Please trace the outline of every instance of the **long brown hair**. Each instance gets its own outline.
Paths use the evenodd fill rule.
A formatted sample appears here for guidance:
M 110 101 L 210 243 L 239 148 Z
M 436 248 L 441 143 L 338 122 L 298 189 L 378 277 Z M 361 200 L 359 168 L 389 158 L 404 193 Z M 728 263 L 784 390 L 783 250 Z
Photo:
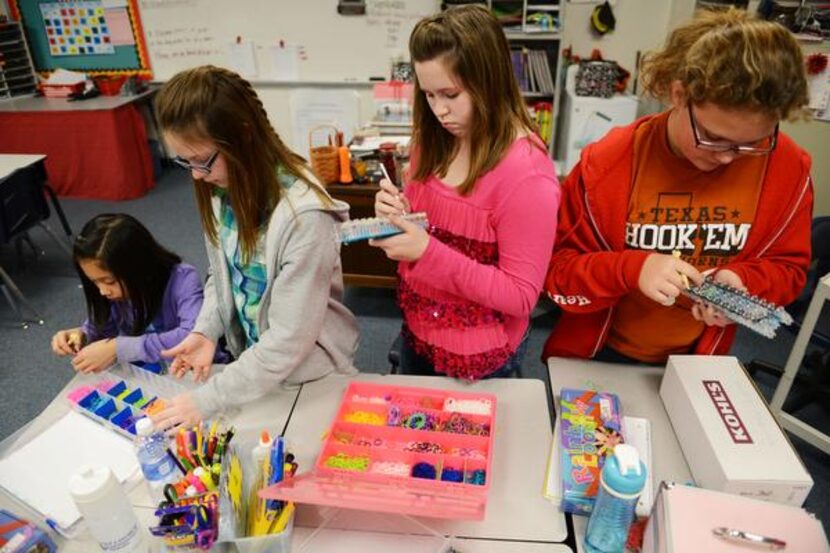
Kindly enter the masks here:
M 731 8 L 727 10 L 700 10 L 692 21 L 671 31 L 662 50 L 650 54 L 645 58 L 641 74 L 645 91 L 662 100 L 669 100 L 672 81 L 679 80 L 683 84 L 689 101 L 696 104 L 710 102 L 722 107 L 758 110 L 778 119 L 790 119 L 802 116 L 808 101 L 807 83 L 801 49 L 789 31 L 779 24 L 759 19 L 739 9 Z
M 521 95 L 513 72 L 508 42 L 498 21 L 485 6 L 466 5 L 452 8 L 419 21 L 410 36 L 409 47 L 412 63 L 440 59 L 455 76 L 471 97 L 473 105 L 473 117 L 470 132 L 470 168 L 467 177 L 457 190 L 463 195 L 470 194 L 477 179 L 496 165 L 516 138 L 516 126 L 523 128 L 530 134 L 536 130 Z M 414 180 L 424 180 L 433 173 L 444 177 L 458 150 L 458 142 L 452 134 L 442 127 L 430 108 L 416 76 L 414 85 L 413 128 L 413 141 L 418 149 L 418 157 L 412 176 Z
M 278 203 L 283 192 L 277 177 L 277 167 L 304 181 L 324 199 L 326 195 L 309 179 L 306 160 L 288 148 L 271 125 L 263 105 L 250 83 L 234 72 L 218 67 L 207 65 L 183 71 L 173 76 L 159 91 L 155 100 L 156 113 L 161 129 L 187 140 L 214 142 L 226 162 L 228 170 L 228 195 L 237 223 L 243 261 L 250 260 L 255 250 L 259 229 Z M 212 244 L 218 244 L 217 222 L 211 204 L 212 188 L 199 180 L 195 182 L 195 194 L 203 228 Z

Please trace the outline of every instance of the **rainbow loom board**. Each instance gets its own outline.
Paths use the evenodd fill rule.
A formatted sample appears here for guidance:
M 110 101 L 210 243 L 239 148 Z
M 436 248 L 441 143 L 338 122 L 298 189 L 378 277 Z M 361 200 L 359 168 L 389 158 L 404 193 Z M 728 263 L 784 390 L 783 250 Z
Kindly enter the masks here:
M 164 400 L 154 396 L 146 397 L 140 388 L 130 389 L 127 383 L 123 380 L 117 381 L 105 380 L 93 385 L 82 385 L 69 392 L 66 397 L 72 407 L 87 416 L 122 435 L 131 439 L 135 437 L 136 433 L 135 423 L 139 419 L 163 408 L 165 404 Z
M 562 489 L 561 509 L 565 512 L 581 515 L 587 515 L 591 513 L 600 482 L 600 473 L 607 456 L 611 454 L 615 445 L 622 442 L 620 401 L 615 394 L 588 390 L 562 389 L 560 396 L 560 406 L 561 454 L 560 467 L 563 484 Z
M 356 219 L 339 224 L 336 231 L 336 240 L 341 243 L 346 244 L 359 241 L 386 237 L 402 233 L 403 231 L 398 227 L 385 218 L 379 217 L 367 218 Z M 402 215 L 403 219 L 416 224 L 423 228 L 427 228 L 428 224 L 426 213 L 421 212 Z

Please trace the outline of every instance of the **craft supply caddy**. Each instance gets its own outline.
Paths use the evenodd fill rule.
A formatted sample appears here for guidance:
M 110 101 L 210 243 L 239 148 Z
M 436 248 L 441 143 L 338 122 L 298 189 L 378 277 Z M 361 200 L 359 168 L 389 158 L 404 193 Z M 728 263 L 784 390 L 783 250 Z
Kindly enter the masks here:
M 482 520 L 485 514 L 494 445 L 494 424 L 496 417 L 496 396 L 489 394 L 382 385 L 357 381 L 348 384 L 335 418 L 326 435 L 313 470 L 266 489 L 263 497 L 320 505 L 451 519 Z

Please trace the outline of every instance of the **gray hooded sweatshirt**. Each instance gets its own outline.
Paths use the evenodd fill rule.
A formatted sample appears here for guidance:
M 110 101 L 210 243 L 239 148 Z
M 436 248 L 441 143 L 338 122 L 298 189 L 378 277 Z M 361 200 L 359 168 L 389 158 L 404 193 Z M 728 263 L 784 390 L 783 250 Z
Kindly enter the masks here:
M 358 342 L 358 327 L 354 316 L 343 304 L 343 285 L 339 243 L 335 239 L 335 224 L 348 219 L 349 204 L 335 200 L 327 207 L 305 182 L 299 180 L 283 191 L 283 196 L 271 216 L 266 232 L 265 245 L 267 284 L 260 305 L 257 322 L 260 336 L 258 342 L 246 349 L 245 334 L 239 321 L 233 300 L 229 271 L 223 251 L 206 240 L 210 271 L 204 292 L 204 302 L 193 330 L 215 341 L 225 334 L 229 351 L 237 359 L 192 392 L 197 405 L 205 416 L 228 407 L 241 405 L 261 397 L 281 383 L 297 384 L 318 379 L 332 373 L 354 374 L 353 360 Z M 219 219 L 220 199 L 213 197 L 214 216 Z

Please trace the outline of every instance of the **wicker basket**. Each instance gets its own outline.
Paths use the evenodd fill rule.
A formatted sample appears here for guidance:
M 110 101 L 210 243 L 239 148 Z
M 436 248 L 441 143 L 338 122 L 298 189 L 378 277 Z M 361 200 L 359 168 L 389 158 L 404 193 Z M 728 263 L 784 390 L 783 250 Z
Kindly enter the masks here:
M 313 128 L 309 131 L 310 159 L 312 170 L 322 183 L 327 185 L 339 182 L 339 160 L 338 151 L 334 143 L 337 132 L 337 128 L 330 125 L 321 125 Z M 328 145 L 314 146 L 314 133 L 321 130 L 328 130 Z

